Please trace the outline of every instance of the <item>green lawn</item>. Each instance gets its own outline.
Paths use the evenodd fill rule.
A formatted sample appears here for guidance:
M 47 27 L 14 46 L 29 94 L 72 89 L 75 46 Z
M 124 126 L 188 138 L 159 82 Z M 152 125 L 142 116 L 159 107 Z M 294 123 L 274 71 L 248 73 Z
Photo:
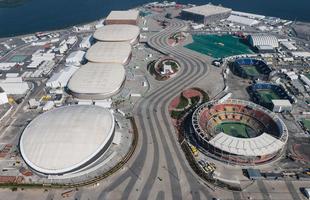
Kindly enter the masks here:
M 182 109 L 186 107 L 189 103 L 188 99 L 186 99 L 182 94 L 180 97 L 180 101 L 177 107 L 175 108 L 180 109 Z
M 305 128 L 305 129 L 310 130 L 310 119 L 302 119 L 302 121 L 301 121 L 303 125 Z
M 272 100 L 277 99 L 282 99 L 273 91 L 268 89 L 264 90 L 266 89 L 262 90 L 259 90 L 257 91 L 260 96 L 264 102 L 268 103 L 272 103 Z
M 252 54 L 253 52 L 251 49 L 238 38 L 231 35 L 193 35 L 193 38 L 194 42 L 185 46 L 187 48 L 210 56 L 216 58 L 221 58 L 235 55 L 246 54 Z
M 216 126 L 216 130 L 219 131 L 223 132 L 231 136 L 237 137 L 240 138 L 248 138 L 250 137 L 248 133 L 249 131 L 253 132 L 254 131 L 252 128 L 245 124 L 237 122 L 224 122 Z
M 257 70 L 255 66 L 244 66 L 243 68 L 247 75 L 250 76 L 258 76 L 260 74 Z

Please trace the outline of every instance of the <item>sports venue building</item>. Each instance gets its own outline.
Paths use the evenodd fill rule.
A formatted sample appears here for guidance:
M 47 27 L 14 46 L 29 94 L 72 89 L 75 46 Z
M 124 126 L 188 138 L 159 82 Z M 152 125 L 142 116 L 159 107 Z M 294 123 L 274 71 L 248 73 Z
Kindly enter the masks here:
M 192 7 L 190 8 L 183 9 L 181 13 L 181 18 L 187 20 L 191 20 L 197 23 L 201 23 L 206 24 L 223 19 L 225 19 L 229 17 L 232 11 L 231 9 L 219 6 L 215 6 L 211 4 L 207 4 L 205 5 Z
M 255 47 L 259 49 L 264 49 L 264 47 L 277 48 L 279 47 L 279 43 L 277 37 L 273 36 L 274 35 L 269 35 L 253 34 L 248 36 L 248 40 L 251 46 Z
M 192 122 L 194 131 L 194 135 L 202 149 L 215 157 L 216 159 L 233 164 L 244 165 L 253 165 L 265 163 L 276 157 L 282 150 L 285 146 L 288 138 L 288 131 L 285 124 L 283 122 L 279 117 L 270 111 L 254 103 L 241 100 L 229 99 L 222 103 L 214 102 L 209 102 L 200 106 L 194 113 L 192 117 Z
M 109 148 L 114 138 L 114 127 L 115 125 L 114 118 L 110 111 L 101 107 L 86 105 L 75 105 L 73 106 L 68 106 L 55 109 L 42 114 L 35 118 L 25 129 L 20 139 L 20 152 L 27 165 L 39 174 L 59 176 L 77 173 L 81 173 L 85 170 L 94 167 L 95 162 L 102 157 Z
M 97 40 L 103 42 L 129 42 L 130 44 L 134 44 L 138 42 L 139 37 L 140 33 L 140 30 L 138 26 L 130 25 L 122 24 L 124 25 L 118 24 L 114 24 L 116 25 L 107 25 L 95 31 L 94 35 L 92 36 Z
M 243 78 L 255 80 L 253 79 L 260 79 L 264 80 L 267 79 L 272 70 L 264 61 L 251 58 L 241 58 L 236 60 L 231 64 L 231 68 L 232 72 Z
M 128 10 L 126 11 L 111 11 L 110 13 L 105 20 L 105 24 L 107 25 L 116 24 L 127 24 L 136 25 L 138 24 L 139 12 L 140 11 L 134 10 Z
M 122 86 L 125 80 L 125 72 L 124 68 L 121 64 L 109 63 L 90 63 L 90 62 L 78 69 L 76 73 L 71 77 L 67 86 L 70 93 L 74 96 L 81 99 L 88 99 L 97 100 L 104 99 L 110 97 L 118 92 Z
M 130 61 L 131 55 L 132 54 L 131 49 L 131 45 L 127 42 L 97 42 L 87 51 L 86 56 L 85 56 L 88 61 L 98 63 L 115 63 L 125 65 Z
M 257 84 L 252 84 L 248 89 L 249 94 L 254 102 L 271 110 L 272 110 L 274 105 L 272 101 L 273 100 L 288 100 L 292 103 L 294 103 L 294 98 L 290 95 L 288 93 L 284 88 L 283 86 L 275 84 L 267 83 L 255 83 Z

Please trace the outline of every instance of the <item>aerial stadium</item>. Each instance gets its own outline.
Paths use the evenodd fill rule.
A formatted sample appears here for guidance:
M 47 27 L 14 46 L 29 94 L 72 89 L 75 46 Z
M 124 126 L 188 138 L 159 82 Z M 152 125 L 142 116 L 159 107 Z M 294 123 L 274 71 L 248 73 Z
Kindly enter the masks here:
M 140 33 L 140 30 L 138 26 L 130 25 L 122 24 L 124 25 L 118 24 L 114 24 L 116 25 L 107 25 L 95 31 L 94 35 L 93 36 L 96 40 L 104 42 L 129 42 L 130 44 L 134 44 L 138 42 L 139 37 Z
M 214 102 L 209 102 L 202 105 L 193 113 L 192 120 L 194 135 L 197 140 L 200 147 L 205 151 L 214 156 L 218 160 L 228 163 L 240 165 L 256 165 L 265 163 L 272 160 L 279 155 L 286 144 L 288 139 L 288 130 L 282 120 L 276 115 L 263 107 L 248 101 L 229 99 L 222 103 Z
M 281 85 L 266 83 L 257 83 L 250 86 L 249 85 L 248 91 L 251 97 L 254 102 L 271 110 L 273 109 L 273 104 L 272 100 L 289 100 L 292 104 L 294 101 L 293 97 L 289 95 L 287 91 Z
M 87 52 L 85 57 L 88 61 L 98 63 L 116 63 L 124 65 L 128 64 L 130 60 L 131 56 L 131 45 L 127 42 L 96 42 Z
M 266 80 L 271 72 L 272 72 L 272 70 L 264 61 L 250 58 L 241 58 L 236 60 L 231 64 L 231 68 L 232 72 L 241 77 L 247 79 L 253 79 L 251 80 L 259 79 Z
M 76 105 L 57 108 L 42 114 L 37 117 L 26 127 L 21 136 L 19 145 L 21 154 L 27 165 L 40 175 L 48 175 L 61 176 L 66 174 L 81 173 L 85 170 L 88 170 L 94 166 L 97 160 L 101 159 L 104 154 L 110 147 L 114 137 L 114 126 L 115 128 L 114 118 L 110 111 L 101 107 L 86 105 Z
M 124 67 L 120 64 L 110 63 L 90 63 L 90 62 L 85 65 L 81 66 L 76 72 L 70 79 L 67 86 L 68 92 L 79 99 L 83 99 L 100 100 L 110 97 L 118 92 L 121 88 L 125 80 L 126 74 L 125 76 L 125 71 Z

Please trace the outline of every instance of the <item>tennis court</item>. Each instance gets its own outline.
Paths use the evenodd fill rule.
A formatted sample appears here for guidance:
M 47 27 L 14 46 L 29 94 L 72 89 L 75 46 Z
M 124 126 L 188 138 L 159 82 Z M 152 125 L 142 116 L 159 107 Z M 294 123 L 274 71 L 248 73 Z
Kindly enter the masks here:
M 248 76 L 256 76 L 260 75 L 260 74 L 256 68 L 255 66 L 243 66 L 243 69 Z
M 260 90 L 257 90 L 258 93 L 260 97 L 264 102 L 268 103 L 272 103 L 272 100 L 277 99 L 281 99 L 273 90 L 269 89 L 264 89 Z
M 10 62 L 14 62 L 17 63 L 22 62 L 28 57 L 24 55 L 15 55 L 10 58 Z
M 302 121 L 301 121 L 303 125 L 306 130 L 310 131 L 310 119 L 302 119 Z

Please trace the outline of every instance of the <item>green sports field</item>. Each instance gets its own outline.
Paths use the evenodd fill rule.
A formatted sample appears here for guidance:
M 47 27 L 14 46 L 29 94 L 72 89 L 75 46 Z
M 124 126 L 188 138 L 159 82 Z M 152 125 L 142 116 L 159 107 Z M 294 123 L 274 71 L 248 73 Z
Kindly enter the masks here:
M 231 35 L 193 35 L 193 43 L 189 44 L 185 46 L 187 48 L 210 56 L 214 58 L 221 58 L 235 55 L 246 54 L 253 54 L 253 51 L 244 43 L 238 38 Z
M 310 130 L 310 119 L 302 119 L 302 121 L 301 121 L 303 125 L 305 128 L 305 129 Z
M 277 99 L 281 99 L 275 92 L 269 89 L 265 89 L 263 90 L 257 90 L 258 93 L 262 100 L 267 103 L 272 103 L 272 100 Z
M 24 55 L 13 55 L 15 56 L 11 57 L 10 62 L 18 62 L 16 63 L 21 62 L 22 62 L 28 57 Z
M 215 127 L 216 131 L 221 132 L 223 132 L 231 136 L 241 138 L 250 138 L 251 136 L 250 132 L 251 132 L 253 136 L 253 132 L 256 132 L 252 128 L 245 124 L 237 122 L 223 122 Z
M 243 66 L 243 69 L 248 76 L 258 76 L 260 74 L 257 70 L 255 66 Z

